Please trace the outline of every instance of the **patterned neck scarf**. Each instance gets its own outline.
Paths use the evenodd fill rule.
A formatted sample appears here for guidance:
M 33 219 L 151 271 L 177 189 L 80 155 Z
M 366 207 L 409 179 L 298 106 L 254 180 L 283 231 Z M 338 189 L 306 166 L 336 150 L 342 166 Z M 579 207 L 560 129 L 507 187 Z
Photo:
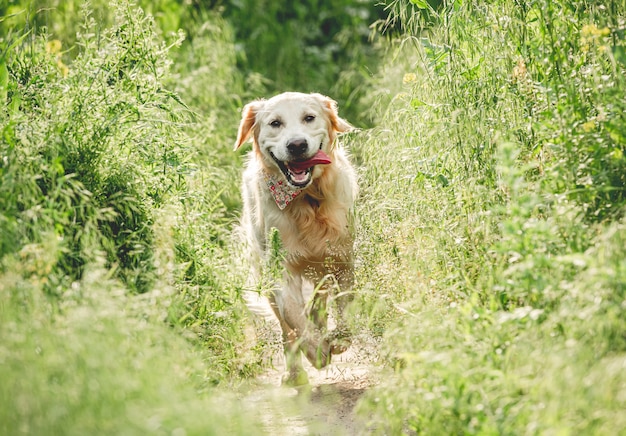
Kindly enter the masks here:
M 291 187 L 284 179 L 280 179 L 264 171 L 263 172 L 264 179 L 276 203 L 280 210 L 285 209 L 302 191 L 299 189 Z

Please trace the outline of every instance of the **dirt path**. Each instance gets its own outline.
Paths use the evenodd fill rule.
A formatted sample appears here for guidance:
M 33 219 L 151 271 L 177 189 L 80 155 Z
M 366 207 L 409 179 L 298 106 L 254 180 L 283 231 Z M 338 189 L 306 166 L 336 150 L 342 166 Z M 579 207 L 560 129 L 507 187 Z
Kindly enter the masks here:
M 282 387 L 280 382 L 284 367 L 284 359 L 278 346 L 271 357 L 274 367 L 258 378 L 254 384 L 244 396 L 245 407 L 255 414 L 260 415 L 264 427 L 263 433 L 277 436 L 324 435 L 354 435 L 367 434 L 366 423 L 362 418 L 357 416 L 354 409 L 358 400 L 374 382 L 373 365 L 376 349 L 370 337 L 354 337 L 353 345 L 342 355 L 333 356 L 333 361 L 328 367 L 318 371 L 305 362 L 310 382 L 308 386 L 296 388 Z

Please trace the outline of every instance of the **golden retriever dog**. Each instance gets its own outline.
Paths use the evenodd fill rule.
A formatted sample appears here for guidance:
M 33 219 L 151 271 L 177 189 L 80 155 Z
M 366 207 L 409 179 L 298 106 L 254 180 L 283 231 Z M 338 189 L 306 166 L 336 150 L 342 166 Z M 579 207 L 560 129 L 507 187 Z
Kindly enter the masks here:
M 351 130 L 352 126 L 338 115 L 336 101 L 322 95 L 287 92 L 266 100 L 253 101 L 244 107 L 235 145 L 235 151 L 251 137 L 253 144 L 243 175 L 243 206 L 241 228 L 251 264 L 251 280 L 259 282 L 270 256 L 270 235 L 277 231 L 282 245 L 282 278 L 268 298 L 282 329 L 287 370 L 283 378 L 283 384 L 298 385 L 309 383 L 299 352 L 303 352 L 312 365 L 319 369 L 330 363 L 331 355 L 344 352 L 349 344 L 347 329 L 342 321 L 346 304 L 351 300 L 353 281 L 353 261 L 352 208 L 357 192 L 356 174 L 344 151 L 337 142 L 337 134 Z M 327 330 L 328 317 L 327 306 L 329 295 L 338 311 L 337 328 L 331 332 Z M 304 290 L 307 285 L 315 289 L 309 300 Z

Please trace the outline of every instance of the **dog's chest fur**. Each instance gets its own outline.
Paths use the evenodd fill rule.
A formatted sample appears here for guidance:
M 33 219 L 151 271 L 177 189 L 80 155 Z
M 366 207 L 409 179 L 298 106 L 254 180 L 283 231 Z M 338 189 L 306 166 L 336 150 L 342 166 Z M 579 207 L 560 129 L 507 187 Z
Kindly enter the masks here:
M 315 184 L 301 194 L 283 210 L 279 210 L 273 203 L 273 199 L 268 192 L 263 192 L 263 201 L 267 203 L 264 226 L 266 234 L 272 227 L 277 228 L 281 236 L 283 246 L 289 255 L 314 260 L 322 260 L 351 243 L 348 219 L 349 210 L 342 205 L 320 195 Z M 266 213 L 269 208 L 272 213 Z M 328 192 L 322 195 L 330 195 Z

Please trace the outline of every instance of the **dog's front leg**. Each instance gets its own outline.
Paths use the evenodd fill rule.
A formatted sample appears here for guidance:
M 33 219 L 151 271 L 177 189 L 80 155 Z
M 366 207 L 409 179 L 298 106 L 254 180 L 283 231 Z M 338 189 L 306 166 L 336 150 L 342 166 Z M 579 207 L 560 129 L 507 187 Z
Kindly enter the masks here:
M 283 384 L 291 386 L 296 386 L 308 384 L 308 377 L 306 371 L 303 367 L 300 354 L 301 334 L 306 327 L 306 320 L 299 315 L 303 312 L 304 302 L 301 289 L 302 285 L 301 277 L 297 276 L 296 277 L 286 274 L 282 284 L 270 295 L 270 303 L 279 321 L 282 332 L 284 352 L 286 361 L 286 372 L 282 379 Z
M 298 339 L 298 343 L 299 347 L 313 366 L 319 369 L 329 364 L 331 359 L 329 342 L 323 338 L 323 333 L 308 316 L 306 304 L 303 297 L 302 290 L 302 279 L 300 275 L 292 274 L 288 274 L 284 281 L 285 285 L 275 296 L 278 308 L 281 312 L 281 317 L 294 332 Z
M 303 368 L 300 353 L 298 337 L 296 333 L 286 321 L 283 316 L 276 297 L 276 293 L 270 294 L 270 304 L 276 316 L 279 321 L 282 332 L 283 346 L 286 364 L 286 371 L 282 378 L 282 384 L 290 386 L 299 386 L 308 384 L 308 376 L 305 369 Z

